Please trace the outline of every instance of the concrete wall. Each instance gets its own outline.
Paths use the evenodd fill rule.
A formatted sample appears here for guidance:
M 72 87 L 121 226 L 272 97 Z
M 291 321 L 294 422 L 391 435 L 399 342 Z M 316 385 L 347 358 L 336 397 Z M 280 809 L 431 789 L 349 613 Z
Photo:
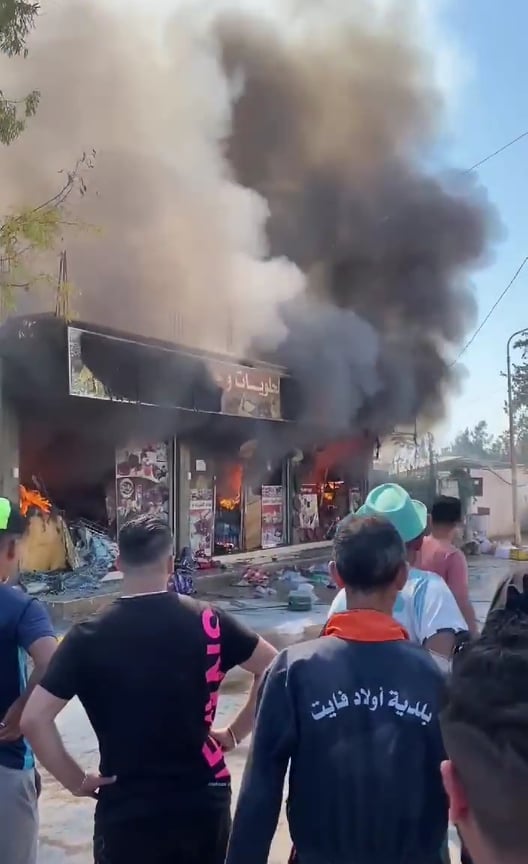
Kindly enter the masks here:
M 511 468 L 492 469 L 483 468 L 481 469 L 471 469 L 471 477 L 482 478 L 483 484 L 483 495 L 475 499 L 470 509 L 470 513 L 477 513 L 479 508 L 489 508 L 490 514 L 484 519 L 486 533 L 491 538 L 510 538 L 513 533 Z M 524 467 L 518 467 L 518 491 L 519 513 L 523 532 L 528 532 L 528 469 Z

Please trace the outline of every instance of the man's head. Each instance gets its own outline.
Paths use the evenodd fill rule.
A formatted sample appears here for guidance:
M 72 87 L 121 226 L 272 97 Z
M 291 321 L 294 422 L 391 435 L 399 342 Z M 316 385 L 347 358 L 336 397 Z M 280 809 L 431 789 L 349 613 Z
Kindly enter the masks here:
M 375 516 L 350 516 L 339 524 L 334 541 L 334 560 L 330 563 L 331 576 L 338 585 L 345 588 L 347 595 L 378 595 L 382 600 L 382 604 L 391 610 L 397 593 L 404 586 L 407 576 L 404 545 L 396 529 L 385 519 Z
M 121 530 L 118 537 L 119 553 L 119 564 L 126 578 L 140 578 L 148 581 L 149 586 L 145 590 L 152 590 L 151 582 L 155 581 L 161 584 L 173 571 L 174 560 L 173 555 L 173 539 L 168 525 L 166 521 L 158 517 L 150 515 L 142 515 L 127 522 Z
M 356 512 L 355 516 L 376 516 L 386 519 L 395 527 L 406 546 L 408 564 L 413 564 L 422 545 L 427 525 L 427 511 L 425 506 L 422 502 L 411 499 L 407 491 L 397 484 L 387 483 L 374 488 L 369 494 L 363 506 Z
M 442 728 L 448 759 L 442 766 L 444 784 L 449 797 L 451 818 L 458 828 L 470 855 L 476 864 L 515 864 L 528 859 L 528 617 L 522 610 L 504 608 L 495 612 L 486 634 L 466 648 L 454 665 L 448 704 L 441 718 Z
M 0 583 L 15 583 L 18 572 L 20 557 L 20 542 L 26 530 L 26 519 L 22 516 L 18 507 L 6 498 L 0 498 Z
M 431 510 L 431 525 L 433 532 L 440 532 L 446 535 L 453 535 L 462 522 L 462 506 L 459 498 L 448 496 L 441 496 L 435 500 Z

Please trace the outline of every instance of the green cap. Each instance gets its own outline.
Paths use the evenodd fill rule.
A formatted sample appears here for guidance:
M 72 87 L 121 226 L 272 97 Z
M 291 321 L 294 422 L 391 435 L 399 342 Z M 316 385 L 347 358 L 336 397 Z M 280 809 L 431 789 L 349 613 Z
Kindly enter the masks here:
M 413 541 L 425 532 L 427 527 L 427 508 L 421 501 L 411 499 L 407 491 L 397 484 L 386 483 L 377 487 L 370 492 L 364 504 L 354 515 L 359 516 L 377 516 L 387 519 L 396 529 L 405 544 Z
M 12 512 L 12 506 L 10 501 L 6 498 L 0 496 L 0 530 L 6 531 L 8 528 L 9 522 Z

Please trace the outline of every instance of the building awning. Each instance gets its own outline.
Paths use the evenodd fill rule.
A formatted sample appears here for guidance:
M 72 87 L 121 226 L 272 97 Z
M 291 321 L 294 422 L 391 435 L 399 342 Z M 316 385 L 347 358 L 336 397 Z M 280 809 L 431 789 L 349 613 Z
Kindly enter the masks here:
M 95 331 L 87 325 L 69 326 L 62 320 L 49 314 L 30 318 L 10 318 L 0 328 L 0 355 L 4 361 L 5 370 L 4 381 L 6 388 L 14 398 L 57 399 L 67 396 L 124 403 L 275 421 L 294 419 L 288 407 L 292 401 L 287 394 L 295 388 L 291 378 L 281 368 L 268 364 L 241 362 L 227 357 L 191 351 L 181 347 L 153 341 L 141 341 L 121 333 Z

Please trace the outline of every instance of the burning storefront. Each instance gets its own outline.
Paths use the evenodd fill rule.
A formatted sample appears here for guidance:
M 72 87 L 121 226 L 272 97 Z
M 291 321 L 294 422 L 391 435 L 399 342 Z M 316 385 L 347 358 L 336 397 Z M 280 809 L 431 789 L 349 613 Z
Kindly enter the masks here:
M 475 316 L 472 273 L 487 260 L 500 233 L 496 214 L 474 172 L 437 169 L 442 98 L 412 11 L 394 28 L 396 4 L 358 0 L 353 4 L 275 4 L 278 18 L 241 3 L 234 11 L 219 0 L 211 14 L 195 16 L 189 3 L 159 41 L 141 19 L 96 0 L 70 0 L 41 17 L 23 64 L 4 58 L 3 73 L 13 92 L 31 92 L 37 80 L 44 97 L 22 136 L 2 152 L 0 196 L 4 214 L 24 210 L 36 195 L 54 201 L 57 171 L 67 171 L 87 148 L 98 151 L 79 206 L 61 224 L 61 243 L 69 252 L 76 326 L 69 328 L 49 312 L 64 308 L 42 284 L 12 285 L 17 317 L 7 320 L 2 337 L 3 386 L 19 420 L 20 436 L 2 410 L 0 474 L 5 489 L 21 480 L 70 512 L 114 531 L 130 513 L 144 510 L 168 514 L 178 541 L 208 555 L 299 542 L 314 542 L 331 534 L 338 519 L 361 499 L 374 438 L 423 415 L 432 422 L 442 416 L 446 396 L 460 376 L 452 360 Z M 73 230 L 81 223 L 97 226 L 98 232 Z M 113 69 L 113 88 L 101 70 Z M 94 71 L 93 44 L 102 60 Z M 6 455 L 19 445 L 20 459 Z
M 4 386 L 18 416 L 18 462 L 21 481 L 29 488 L 38 490 L 72 521 L 83 520 L 115 537 L 118 529 L 132 514 L 149 513 L 164 515 L 174 527 L 178 548 L 189 545 L 195 554 L 210 557 L 325 539 L 349 507 L 351 490 L 363 491 L 372 447 L 369 436 L 301 452 L 293 444 L 308 439 L 306 430 L 295 421 L 292 379 L 278 367 L 235 364 L 231 360 L 186 352 L 171 346 L 135 341 L 119 335 L 68 326 L 56 318 L 46 316 L 3 326 Z M 38 360 L 46 362 L 47 378 L 39 382 Z M 315 519 L 306 515 L 313 501 Z

